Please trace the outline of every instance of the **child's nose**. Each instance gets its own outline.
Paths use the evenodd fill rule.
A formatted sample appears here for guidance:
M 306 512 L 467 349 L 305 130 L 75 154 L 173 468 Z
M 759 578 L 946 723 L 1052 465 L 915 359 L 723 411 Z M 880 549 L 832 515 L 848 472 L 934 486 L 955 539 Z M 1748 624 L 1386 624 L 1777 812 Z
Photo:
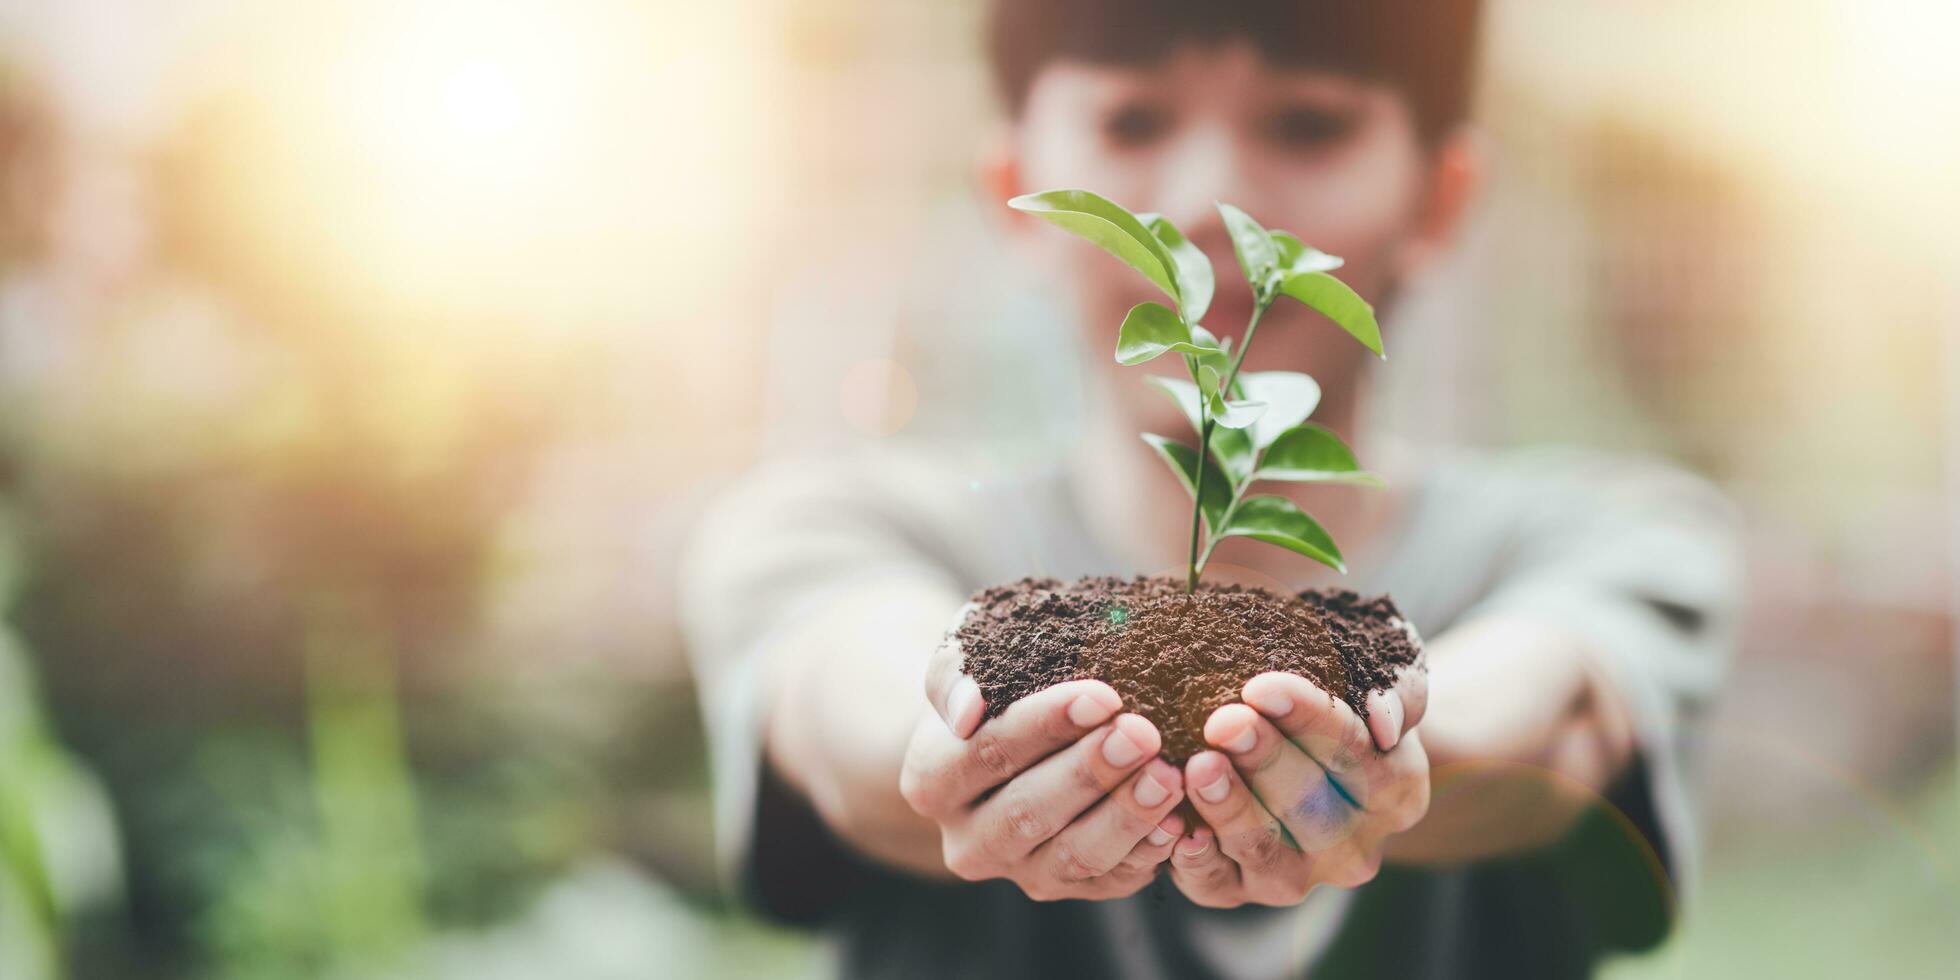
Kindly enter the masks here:
M 1222 123 L 1195 127 L 1186 132 L 1173 152 L 1166 157 L 1155 208 L 1176 226 L 1217 265 L 1234 262 L 1230 239 L 1215 206 L 1220 201 L 1239 203 L 1246 199 L 1248 179 L 1242 157 L 1228 129 Z

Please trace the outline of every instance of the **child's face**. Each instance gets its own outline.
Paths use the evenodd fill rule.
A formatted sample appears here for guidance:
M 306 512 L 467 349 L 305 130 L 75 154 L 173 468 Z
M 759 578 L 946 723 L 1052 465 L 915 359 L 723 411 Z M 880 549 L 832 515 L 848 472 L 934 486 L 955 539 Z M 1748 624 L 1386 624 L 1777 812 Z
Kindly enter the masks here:
M 1430 210 L 1433 154 L 1425 152 L 1405 101 L 1389 88 L 1331 72 L 1270 66 L 1249 43 L 1180 47 L 1161 65 L 1140 69 L 1061 60 L 1045 68 L 1033 82 L 1004 176 L 1023 190 L 1082 186 L 1136 211 L 1162 212 L 1209 255 L 1220 284 L 1205 325 L 1224 336 L 1242 332 L 1252 301 L 1213 203 L 1222 200 L 1240 206 L 1268 227 L 1291 230 L 1312 246 L 1347 258 L 1340 276 L 1377 304 L 1384 300 L 1437 225 Z M 1115 328 L 1130 305 L 1154 297 L 1147 282 L 1101 253 L 1058 236 L 1027 236 L 1032 247 L 1051 249 L 1082 287 L 1093 342 L 1113 347 Z M 1284 319 L 1305 320 L 1304 310 L 1284 302 L 1271 309 L 1251 361 L 1312 371 L 1325 380 L 1359 368 L 1361 349 L 1331 329 L 1292 331 L 1276 325 Z

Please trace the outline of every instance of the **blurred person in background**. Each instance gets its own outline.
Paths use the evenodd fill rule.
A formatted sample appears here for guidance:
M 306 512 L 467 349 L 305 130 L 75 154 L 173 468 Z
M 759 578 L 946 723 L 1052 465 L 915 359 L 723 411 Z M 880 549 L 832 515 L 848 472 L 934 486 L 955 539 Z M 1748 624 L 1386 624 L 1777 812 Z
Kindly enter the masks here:
M 1428 638 L 1429 667 L 1371 706 L 1368 723 L 1298 681 L 1290 712 L 1223 711 L 1206 730 L 1216 747 L 1177 769 L 1155 758 L 1161 736 L 1095 681 L 1038 692 L 983 724 L 972 685 L 928 665 L 968 593 L 1025 575 L 1131 574 L 1180 566 L 1189 505 L 1134 434 L 1177 427 L 1176 409 L 1103 358 L 1082 380 L 1091 411 L 1070 457 L 1048 468 L 969 480 L 974 452 L 891 439 L 827 459 L 783 458 L 752 473 L 698 526 L 683 570 L 683 614 L 710 722 L 723 855 L 750 898 L 786 920 L 821 924 L 838 939 L 841 972 L 856 976 L 1279 976 L 1319 970 L 1394 977 L 1584 977 L 1609 951 L 1650 948 L 1665 935 L 1697 857 L 1685 732 L 1716 689 L 1731 642 L 1742 583 L 1727 507 L 1702 482 L 1654 464 L 1573 450 L 1402 455 L 1368 425 L 1369 371 L 1362 349 L 1300 308 L 1276 306 L 1251 369 L 1309 369 L 1323 388 L 1317 416 L 1388 477 L 1385 493 L 1315 485 L 1286 492 L 1350 544 L 1349 589 L 1388 593 Z M 1072 185 L 1172 219 L 1222 271 L 1237 267 L 1213 202 L 1226 201 L 1347 261 L 1341 276 L 1392 319 L 1398 297 L 1445 253 L 1477 190 L 1480 164 L 1466 118 L 1474 67 L 1477 2 L 996 2 L 987 43 L 1010 122 L 981 173 L 990 198 Z M 1386 807 L 1343 813 L 1344 839 L 1318 851 L 1283 848 L 1317 765 L 1275 737 L 1229 751 L 1267 724 L 1332 726 L 1368 749 L 1355 764 Z M 1014 243 L 1076 285 L 1073 312 L 1090 350 L 1108 351 L 1124 310 L 1146 297 L 1134 274 L 1090 248 L 1019 220 Z M 1229 542 L 1218 553 L 1244 579 L 1298 589 L 1335 581 L 1304 558 Z M 1220 286 L 1215 324 L 1242 324 L 1251 307 L 1244 287 Z M 1000 748 L 1011 772 L 988 768 L 976 751 Z M 1272 772 L 1300 773 L 1298 785 L 1273 786 Z

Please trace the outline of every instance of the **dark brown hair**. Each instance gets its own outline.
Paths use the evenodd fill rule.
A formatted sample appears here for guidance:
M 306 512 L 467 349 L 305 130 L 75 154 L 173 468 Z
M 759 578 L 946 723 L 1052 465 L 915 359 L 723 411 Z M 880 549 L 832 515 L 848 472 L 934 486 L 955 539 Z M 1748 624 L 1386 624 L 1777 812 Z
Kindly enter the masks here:
M 1053 60 L 1073 59 L 1102 64 L 1148 65 L 1163 61 L 1179 43 L 1247 39 L 1275 64 L 1324 68 L 1388 84 L 1406 97 L 1423 138 L 1432 140 L 1461 122 L 1467 115 L 1474 73 L 1479 0 L 994 0 L 986 44 L 1000 95 L 1011 115 L 1020 113 L 1036 73 Z

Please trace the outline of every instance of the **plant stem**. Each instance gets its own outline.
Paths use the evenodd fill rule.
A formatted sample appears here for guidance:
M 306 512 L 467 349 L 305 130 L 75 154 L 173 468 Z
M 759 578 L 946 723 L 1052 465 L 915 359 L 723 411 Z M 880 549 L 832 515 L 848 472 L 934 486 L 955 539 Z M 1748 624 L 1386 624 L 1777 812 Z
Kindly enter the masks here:
M 1207 399 L 1201 393 L 1199 401 L 1202 420 L 1195 481 L 1193 514 L 1190 538 L 1186 590 L 1187 594 L 1195 592 L 1201 567 L 1199 559 L 1200 525 L 1209 447 L 1209 441 L 1215 425 L 1215 418 L 1210 416 L 1206 408 Z M 1218 529 L 1213 527 L 1210 531 L 1214 536 Z
M 1215 427 L 1215 418 L 1208 413 L 1208 397 L 1201 390 L 1199 398 L 1201 423 L 1194 494 L 1194 505 L 1187 568 L 1186 594 L 1195 592 L 1201 572 L 1217 544 L 1220 527 L 1210 527 L 1201 556 L 1200 551 L 1200 531 L 1207 466 L 1210 456 L 1210 439 Z M 1250 317 L 1245 333 L 1228 371 L 1221 383 L 1221 396 L 1228 399 L 1262 316 L 1269 305 L 1269 301 L 1257 303 Z M 1221 516 L 1221 523 L 1229 523 L 1229 518 L 1251 481 L 1234 488 L 1231 502 Z
M 1228 397 L 1253 339 L 1263 314 L 1271 303 L 1256 304 L 1238 350 L 1234 357 L 1229 370 L 1224 380 L 1222 391 Z
M 1220 521 L 1222 525 L 1229 526 L 1237 508 L 1243 499 L 1245 492 L 1253 481 L 1249 478 L 1235 488 L 1231 501 L 1221 515 Z M 1211 555 L 1221 540 L 1217 535 L 1208 536 L 1204 549 L 1197 562 L 1198 573 L 1201 574 Z

